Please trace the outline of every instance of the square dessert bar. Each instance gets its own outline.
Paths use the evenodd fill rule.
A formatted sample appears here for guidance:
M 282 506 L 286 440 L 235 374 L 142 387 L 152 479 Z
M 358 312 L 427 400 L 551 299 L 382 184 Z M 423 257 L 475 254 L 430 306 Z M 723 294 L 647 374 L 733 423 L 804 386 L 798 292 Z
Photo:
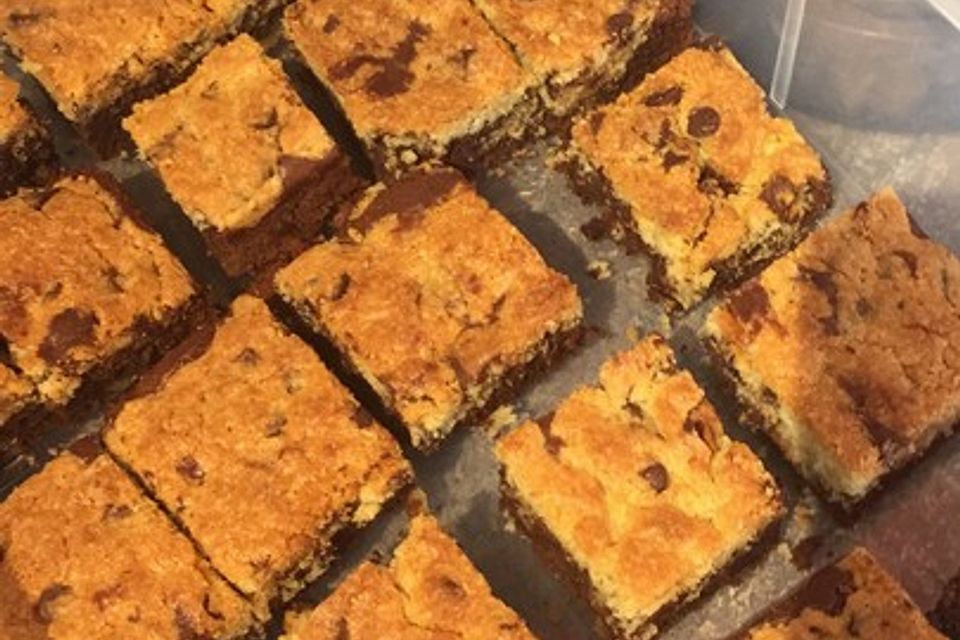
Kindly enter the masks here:
M 510 42 L 525 67 L 537 78 L 547 110 L 553 116 L 562 117 L 613 98 L 625 87 L 630 88 L 643 76 L 659 67 L 689 44 L 692 31 L 691 0 L 540 0 L 534 4 L 523 0 L 472 0 L 498 33 Z
M 170 194 L 206 239 L 209 249 L 231 276 L 238 276 L 271 264 L 286 262 L 315 241 L 336 205 L 366 185 L 314 115 L 302 103 L 277 62 L 266 57 L 258 42 L 243 34 L 235 40 L 211 52 L 183 85 L 153 100 L 136 105 L 123 124 L 146 159 L 158 171 Z
M 779 491 L 758 458 L 745 445 L 729 440 L 712 406 L 689 373 L 678 368 L 670 348 L 660 336 L 653 335 L 608 361 L 601 369 L 599 384 L 574 391 L 550 416 L 525 423 L 497 441 L 495 450 L 500 463 L 505 506 L 511 516 L 553 568 L 584 591 L 612 638 L 649 638 L 685 603 L 697 596 L 708 582 L 772 530 L 782 513 Z
M 314 247 L 277 274 L 276 290 L 310 327 L 334 345 L 350 368 L 361 374 L 391 412 L 406 426 L 416 447 L 428 449 L 438 444 L 457 424 L 477 418 L 578 338 L 582 307 L 575 287 L 566 277 L 552 270 L 518 230 L 483 200 L 458 173 L 447 169 L 420 169 L 396 183 L 373 187 L 343 222 L 339 239 Z
M 104 454 L 90 461 L 64 453 L 14 491 L 0 506 L 0 638 L 82 638 L 86 640 L 114 640 L 118 638 L 208 638 L 243 639 L 257 623 L 248 604 L 225 583 L 156 506 L 141 494 L 134 483 Z
M 199 332 L 149 374 L 105 430 L 107 448 L 122 464 L 132 470 L 199 545 L 214 567 L 264 611 L 273 599 L 288 599 L 326 569 L 334 553 L 334 536 L 371 521 L 390 498 L 410 481 L 411 473 L 392 437 L 371 419 L 325 367 L 310 347 L 280 327 L 262 301 L 246 295 L 234 302 L 231 314 L 220 326 Z
M 287 11 L 285 30 L 313 72 L 335 97 L 382 175 L 395 173 L 419 162 L 435 159 L 448 161 L 465 169 L 488 154 L 517 147 L 539 109 L 533 77 L 523 70 L 509 48 L 474 9 L 469 0 L 436 0 L 427 9 L 419 0 L 301 0 Z
M 53 145 L 48 132 L 38 121 L 25 103 L 19 100 L 20 87 L 17 82 L 0 72 L 0 197 L 8 195 L 20 187 L 41 185 L 54 178 L 57 164 Z
M 864 497 L 887 474 L 921 455 L 937 437 L 952 431 L 960 418 L 960 263 L 946 248 L 935 244 L 912 225 L 904 206 L 889 188 L 813 232 L 806 242 L 736 291 L 708 316 L 702 334 L 733 380 L 748 421 L 769 434 L 793 464 L 833 500 L 848 506 Z
M 138 213 L 128 205 L 108 179 L 82 176 L 66 178 L 45 190 L 25 191 L 0 203 L 0 310 L 0 415 L 15 409 L 27 386 L 37 400 L 51 406 L 63 405 L 77 396 L 93 397 L 103 395 L 106 384 L 139 370 L 186 334 L 202 306 L 190 277 L 157 236 L 140 225 Z
M 420 515 L 411 521 L 409 534 L 395 550 L 391 561 L 386 565 L 368 561 L 351 574 L 333 593 L 312 612 L 288 615 L 284 640 L 324 640 L 338 638 L 430 638 L 477 638 L 505 640 L 533 640 L 533 636 L 516 613 L 497 599 L 484 579 L 452 538 L 445 534 L 432 516 Z
M 827 174 L 818 157 L 787 120 L 769 116 L 762 92 L 725 47 L 707 45 L 686 50 L 613 104 L 596 110 L 575 123 L 569 148 L 558 157 L 584 201 L 601 205 L 617 233 L 630 243 L 644 245 L 654 259 L 653 287 L 673 305 L 688 310 L 712 291 L 740 281 L 765 262 L 797 244 L 807 227 L 832 202 Z
M 0 37 L 20 59 L 24 69 L 40 81 L 64 115 L 77 124 L 88 141 L 104 156 L 112 154 L 121 145 L 119 122 L 133 103 L 160 92 L 174 84 L 219 41 L 240 30 L 255 27 L 290 0 L 152 0 L 117 0 L 107 3 L 84 0 L 7 0 L 0 7 Z
M 803 639 L 834 640 L 948 640 L 933 628 L 900 585 L 891 577 L 865 549 L 857 548 L 840 561 L 819 571 L 786 600 L 773 607 L 760 623 L 742 635 L 737 636 L 737 640 L 799 640 Z

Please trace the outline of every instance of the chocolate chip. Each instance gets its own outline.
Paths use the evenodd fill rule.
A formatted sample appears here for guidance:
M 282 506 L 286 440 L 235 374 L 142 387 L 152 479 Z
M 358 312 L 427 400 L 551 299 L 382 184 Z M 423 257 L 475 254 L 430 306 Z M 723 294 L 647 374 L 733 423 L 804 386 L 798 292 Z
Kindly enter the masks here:
M 351 284 L 351 276 L 347 273 L 342 273 L 339 278 L 329 298 L 332 301 L 338 301 L 344 297 L 349 289 Z
M 114 600 L 123 594 L 123 585 L 118 583 L 102 589 L 100 589 L 94 592 L 91 599 L 97 607 L 99 611 L 104 612 L 111 600 Z
M 105 520 L 118 520 L 130 517 L 134 513 L 131 507 L 125 504 L 108 504 L 105 508 L 102 517 Z
M 410 68 L 417 55 L 416 47 L 432 30 L 417 19 L 408 25 L 408 32 L 404 39 L 395 46 L 388 57 L 362 53 L 335 64 L 331 70 L 331 77 L 335 80 L 344 80 L 352 77 L 364 66 L 376 66 L 379 70 L 369 76 L 364 85 L 364 90 L 373 97 L 386 98 L 398 95 L 407 91 L 415 78 Z
M 703 441 L 711 452 L 715 453 L 719 451 L 721 447 L 721 437 L 719 426 L 714 422 L 715 418 L 711 416 L 706 404 L 707 400 L 703 400 L 686 417 L 684 423 L 684 431 L 696 434 L 699 439 Z
M 257 351 L 251 347 L 244 347 L 236 357 L 234 361 L 250 366 L 255 366 L 260 361 L 260 357 Z
M 451 59 L 452 62 L 460 67 L 465 78 L 469 75 L 470 65 L 471 61 L 477 52 L 476 46 L 466 45 L 459 49 L 457 53 Z
M 771 309 L 768 294 L 758 280 L 750 280 L 733 293 L 729 299 L 728 306 L 731 313 L 744 324 L 750 324 L 768 315 Z
M 362 406 L 358 405 L 354 410 L 352 416 L 355 423 L 362 428 L 366 428 L 370 426 L 374 423 L 374 419 L 370 413 Z
M 628 41 L 630 36 L 630 31 L 635 19 L 633 14 L 629 11 L 621 11 L 610 16 L 606 22 L 606 28 L 611 40 L 623 43 Z
M 103 450 L 102 444 L 99 438 L 95 435 L 91 435 L 82 438 L 74 442 L 69 446 L 68 451 L 73 455 L 80 459 L 86 464 L 90 464 L 102 454 Z
M 904 250 L 895 250 L 893 253 L 905 262 L 911 274 L 911 277 L 915 279 L 917 278 L 919 263 L 917 255 L 911 252 Z
M 707 106 L 696 108 L 692 110 L 689 116 L 687 130 L 689 135 L 698 138 L 710 137 L 717 133 L 721 125 L 721 118 L 719 113 L 712 107 Z
M 791 180 L 782 175 L 776 174 L 764 186 L 759 197 L 782 221 L 793 221 L 793 209 L 798 197 L 797 189 Z
M 43 17 L 42 13 L 38 10 L 20 10 L 16 11 L 12 11 L 8 17 L 8 24 L 14 28 L 20 28 L 37 24 Z
M 280 436 L 284 431 L 285 426 L 289 423 L 286 417 L 278 415 L 270 419 L 266 424 L 264 432 L 267 438 L 274 438 Z
M 650 94 L 644 98 L 643 103 L 645 106 L 652 107 L 673 106 L 680 103 L 684 94 L 683 89 L 679 86 L 672 86 L 670 88 Z
M 341 21 L 338 16 L 334 14 L 330 14 L 327 18 L 322 28 L 323 33 L 329 35 L 333 33 L 338 29 L 341 24 Z
M 860 379 L 849 375 L 842 375 L 837 377 L 837 384 L 848 396 L 863 426 L 867 436 L 885 461 L 892 458 L 901 445 L 902 441 L 900 434 L 886 425 L 877 417 L 874 409 L 871 405 L 871 400 L 882 401 L 887 396 L 882 390 L 873 388 L 869 381 Z
M 728 197 L 739 192 L 739 186 L 734 182 L 722 174 L 715 168 L 707 162 L 702 169 L 698 181 L 698 190 L 705 194 L 716 196 Z
M 663 157 L 663 168 L 668 172 L 674 167 L 684 163 L 689 160 L 689 156 L 678 154 L 671 150 L 668 150 Z
M 334 640 L 351 640 L 351 634 L 348 621 L 346 618 L 341 617 L 338 621 L 337 628 L 337 633 Z
M 552 424 L 555 414 L 552 412 L 537 419 L 536 422 L 540 430 L 545 442 L 545 448 L 548 453 L 553 456 L 557 456 L 566 445 L 565 441 L 561 438 L 555 435 L 552 431 Z
M 205 476 L 205 472 L 197 461 L 193 456 L 188 455 L 181 458 L 176 464 L 175 468 L 178 473 L 188 479 L 199 482 L 203 480 Z
M 827 335 L 839 335 L 839 291 L 831 272 L 818 270 L 800 265 L 799 270 L 801 275 L 817 289 L 823 293 L 831 310 L 829 316 L 819 319 Z
M 658 494 L 662 493 L 669 487 L 670 481 L 669 474 L 666 468 L 659 462 L 650 465 L 640 472 L 640 476 L 649 483 L 652 489 Z
M 806 608 L 818 610 L 830 616 L 837 616 L 842 613 L 846 606 L 849 596 L 855 592 L 856 588 L 853 576 L 850 572 L 835 566 L 830 566 L 816 573 L 801 590 L 796 600 Z
M 100 323 L 99 319 L 93 311 L 73 308 L 68 308 L 55 316 L 50 323 L 47 335 L 37 351 L 40 357 L 49 364 L 59 364 L 75 347 L 92 345 L 95 341 L 95 329 Z
M 34 607 L 34 616 L 37 621 L 44 624 L 51 624 L 55 618 L 55 606 L 57 600 L 72 593 L 72 589 L 68 586 L 60 583 L 55 583 L 44 589 Z

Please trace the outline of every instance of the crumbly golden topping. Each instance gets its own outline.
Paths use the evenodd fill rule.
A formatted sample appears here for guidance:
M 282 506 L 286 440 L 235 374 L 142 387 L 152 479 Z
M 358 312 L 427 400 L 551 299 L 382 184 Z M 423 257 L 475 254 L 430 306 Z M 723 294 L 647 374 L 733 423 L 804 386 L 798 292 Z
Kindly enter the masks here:
M 124 124 L 143 154 L 158 171 L 171 194 L 200 229 L 210 227 L 224 231 L 253 226 L 275 207 L 285 191 L 305 177 L 296 175 L 303 162 L 321 162 L 336 148 L 317 118 L 304 105 L 288 81 L 278 61 L 267 58 L 257 42 L 245 34 L 210 53 L 187 82 L 167 94 L 137 105 Z
M 396 444 L 383 428 L 370 419 L 306 344 L 281 329 L 261 300 L 244 295 L 234 303 L 231 315 L 217 330 L 202 356 L 170 372 L 157 390 L 127 403 L 106 433 L 107 447 L 142 478 L 166 507 L 178 517 L 219 571 L 246 593 L 263 603 L 275 596 L 279 583 L 316 553 L 320 562 L 330 560 L 331 538 L 339 529 L 371 521 L 383 505 L 409 478 L 409 469 Z
M 83 0 L 8 0 L 0 6 L 0 34 L 22 60 L 24 68 L 42 82 L 67 118 L 84 121 L 99 109 L 111 104 L 133 87 L 141 86 L 166 73 L 180 71 L 199 58 L 213 45 L 214 41 L 235 27 L 254 0 L 116 0 L 106 3 Z M 273 0 L 266 0 L 260 4 L 272 6 L 278 4 Z
M 18 83 L 0 72 L 0 143 L 4 143 L 25 130 L 32 122 L 31 116 L 18 100 L 20 88 Z
M 960 261 L 946 249 L 914 230 L 903 205 L 891 189 L 887 189 L 824 226 L 793 252 L 775 263 L 756 279 L 744 285 L 710 315 L 705 328 L 754 397 L 766 397 L 784 424 L 774 429 L 784 433 L 780 440 L 799 441 L 786 449 L 789 456 L 806 469 L 821 469 L 819 480 L 834 492 L 855 496 L 865 493 L 883 473 L 925 447 L 935 434 L 951 427 L 960 417 Z
M 418 0 L 302 0 L 287 11 L 286 30 L 319 78 L 334 91 L 360 137 L 369 140 L 380 135 L 422 136 L 441 141 L 475 131 L 498 115 L 508 112 L 531 82 L 505 43 L 494 33 L 467 0 L 440 0 L 431 3 L 428 12 Z
M 768 115 L 761 90 L 727 49 L 690 48 L 646 79 L 637 89 L 578 121 L 573 128 L 574 150 L 588 166 L 602 173 L 610 184 L 614 196 L 629 208 L 629 225 L 654 252 L 664 258 L 668 283 L 679 303 L 687 308 L 700 299 L 717 277 L 717 264 L 748 253 L 779 231 L 790 233 L 829 202 L 826 173 L 816 153 L 808 146 L 789 121 Z
M 389 638 L 393 640 L 533 640 L 533 636 L 514 612 L 496 598 L 483 578 L 451 538 L 444 533 L 432 516 L 418 516 L 411 523 L 411 531 L 397 549 L 388 567 L 369 562 L 359 568 L 325 601 L 312 612 L 288 618 L 286 640 L 334 640 L 344 638 Z
M 411 174 L 391 187 L 375 186 L 354 210 L 341 239 L 314 247 L 277 275 L 277 289 L 322 333 L 330 337 L 408 427 L 416 445 L 444 436 L 468 409 L 484 405 L 500 375 L 510 368 L 531 361 L 549 335 L 576 326 L 583 312 L 575 286 L 565 277 L 549 268 L 520 232 L 476 194 L 458 173 L 447 170 Z
M 195 293 L 187 272 L 163 246 L 159 237 L 138 226 L 124 211 L 120 202 L 93 178 L 66 178 L 49 189 L 15 196 L 0 203 L 0 291 L 0 336 L 9 343 L 12 360 L 39 388 L 43 397 L 54 403 L 66 402 L 87 370 L 132 342 L 138 321 L 156 321 L 182 306 Z
M 0 625 L 5 637 L 110 640 L 118 638 L 237 638 L 253 623 L 250 607 L 223 582 L 157 508 L 141 495 L 133 483 L 105 454 L 88 463 L 66 453 L 23 484 L 0 505 Z
M 777 488 L 757 457 L 745 445 L 729 440 L 709 401 L 688 372 L 678 369 L 669 346 L 657 335 L 612 358 L 601 368 L 599 385 L 578 389 L 549 416 L 523 425 L 497 442 L 496 453 L 502 465 L 505 486 L 519 505 L 551 533 L 574 564 L 588 576 L 597 600 L 612 613 L 618 626 L 630 633 L 637 631 L 661 608 L 684 597 L 756 539 L 781 512 Z
M 770 620 L 757 626 L 743 636 L 743 640 L 935 640 L 947 640 L 944 636 L 936 632 L 897 582 L 885 572 L 873 557 L 864 549 L 858 548 L 840 562 L 819 572 L 792 597 L 776 609 Z

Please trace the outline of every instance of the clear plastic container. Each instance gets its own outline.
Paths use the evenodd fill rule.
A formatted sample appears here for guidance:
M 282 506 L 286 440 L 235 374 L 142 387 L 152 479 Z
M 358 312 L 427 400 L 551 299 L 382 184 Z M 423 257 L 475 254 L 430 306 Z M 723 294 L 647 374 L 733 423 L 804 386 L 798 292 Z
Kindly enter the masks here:
M 700 29 L 721 35 L 771 95 L 771 101 L 797 122 L 801 130 L 820 149 L 833 172 L 840 205 L 850 204 L 887 183 L 897 188 L 925 229 L 960 252 L 960 120 L 960 2 L 956 0 L 698 0 L 696 20 Z

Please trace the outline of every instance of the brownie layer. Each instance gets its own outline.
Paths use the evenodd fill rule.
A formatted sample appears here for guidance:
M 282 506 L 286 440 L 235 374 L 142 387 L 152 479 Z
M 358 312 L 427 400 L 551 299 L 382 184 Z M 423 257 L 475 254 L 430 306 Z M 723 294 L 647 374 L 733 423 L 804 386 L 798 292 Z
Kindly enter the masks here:
M 37 187 L 53 180 L 56 172 L 57 163 L 52 141 L 46 129 L 39 123 L 27 104 L 19 99 L 20 87 L 18 83 L 0 72 L 0 197 L 5 197 L 20 187 Z
M 797 468 L 839 505 L 849 508 L 867 495 L 891 472 L 916 459 L 938 438 L 953 431 L 960 415 L 960 393 L 954 372 L 960 365 L 952 345 L 960 328 L 956 309 L 960 262 L 945 249 L 917 234 L 902 204 L 891 190 L 886 190 L 824 226 L 793 252 L 773 264 L 757 278 L 746 283 L 708 317 L 702 335 L 734 380 L 741 403 L 748 408 L 748 420 L 771 436 Z
M 937 627 L 952 640 L 960 639 L 960 574 L 945 587 L 941 598 L 936 608 L 930 615 L 932 621 Z

